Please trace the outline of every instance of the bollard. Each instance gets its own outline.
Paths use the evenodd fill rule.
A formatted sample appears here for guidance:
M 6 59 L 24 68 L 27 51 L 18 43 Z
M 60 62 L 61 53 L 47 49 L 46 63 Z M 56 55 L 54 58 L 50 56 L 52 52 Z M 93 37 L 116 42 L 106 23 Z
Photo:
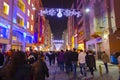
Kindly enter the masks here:
M 102 75 L 102 68 L 100 64 L 99 66 L 99 71 L 101 77 Z

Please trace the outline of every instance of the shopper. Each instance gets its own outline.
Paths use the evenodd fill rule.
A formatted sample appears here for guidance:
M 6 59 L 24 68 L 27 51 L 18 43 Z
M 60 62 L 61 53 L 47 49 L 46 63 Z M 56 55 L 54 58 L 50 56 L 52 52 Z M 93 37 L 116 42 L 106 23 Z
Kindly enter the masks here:
M 104 50 L 101 57 L 104 64 L 106 70 L 106 74 L 108 74 L 109 70 L 108 71 L 108 66 L 109 58 L 106 52 Z

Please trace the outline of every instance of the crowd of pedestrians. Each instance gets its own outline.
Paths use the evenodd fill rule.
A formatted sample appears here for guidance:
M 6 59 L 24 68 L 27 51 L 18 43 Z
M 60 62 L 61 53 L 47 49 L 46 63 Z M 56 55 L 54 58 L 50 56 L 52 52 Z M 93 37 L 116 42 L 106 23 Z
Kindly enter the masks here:
M 47 61 L 49 62 L 49 66 L 51 66 L 55 64 L 56 61 L 61 71 L 68 73 L 66 74 L 72 73 L 74 78 L 76 78 L 77 75 L 79 75 L 85 78 L 87 77 L 87 71 L 89 70 L 90 73 L 92 78 L 94 77 L 94 70 L 96 70 L 96 64 L 95 55 L 93 51 L 91 50 L 86 51 L 80 50 L 76 50 L 74 47 L 73 50 L 69 50 L 63 51 L 63 50 L 55 52 L 55 51 L 44 52 L 40 51 L 32 51 L 32 49 L 29 51 L 24 52 L 22 51 L 17 51 L 11 50 L 5 53 L 4 52 L 4 56 L 0 51 L 0 80 L 45 80 L 46 77 L 49 77 L 49 70 L 47 66 L 45 61 Z M 101 57 L 105 66 L 106 72 L 107 75 L 109 72 L 108 66 L 109 58 L 105 51 L 103 51 L 103 53 Z M 80 74 L 77 73 L 77 67 L 79 67 Z
M 94 54 L 92 50 L 89 50 L 86 52 L 82 50 L 76 50 L 74 47 L 73 50 L 68 50 L 64 51 L 62 50 L 58 52 L 51 52 L 51 51 L 46 54 L 48 58 L 50 67 L 52 65 L 52 61 L 53 63 L 55 58 L 56 59 L 58 64 L 58 66 L 62 72 L 63 71 L 66 72 L 68 74 L 72 72 L 73 73 L 73 77 L 76 77 L 78 75 L 77 72 L 77 67 L 80 67 L 80 76 L 83 76 L 85 79 L 87 76 L 87 68 L 88 68 L 90 72 L 92 77 L 94 77 L 94 69 L 96 69 L 96 63 Z
M 45 80 L 45 77 L 49 77 L 49 71 L 47 66 L 44 60 L 45 57 L 42 51 L 38 52 L 39 51 L 34 51 L 30 50 L 30 52 L 17 51 L 11 50 L 9 51 L 8 52 L 3 55 L 5 55 L 4 60 L 6 61 L 4 61 L 0 70 L 0 80 Z

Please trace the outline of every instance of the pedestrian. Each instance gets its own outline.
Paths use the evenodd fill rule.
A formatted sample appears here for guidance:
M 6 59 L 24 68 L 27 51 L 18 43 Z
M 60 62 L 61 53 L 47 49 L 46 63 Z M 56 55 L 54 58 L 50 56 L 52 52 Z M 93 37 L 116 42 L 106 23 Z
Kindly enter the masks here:
M 64 71 L 64 59 L 65 61 L 64 56 L 64 51 L 62 49 L 58 54 L 58 58 L 59 66 L 61 71 Z
M 86 62 L 89 69 L 92 77 L 94 77 L 94 72 L 93 71 L 95 70 L 93 70 L 95 63 L 95 58 L 93 54 L 92 50 L 88 50 L 87 53 L 89 55 L 86 55 Z
M 108 66 L 109 58 L 106 52 L 104 51 L 103 50 L 101 58 L 104 64 L 106 70 L 106 74 L 108 74 L 109 70 L 108 71 Z
M 78 53 L 74 47 L 73 50 L 71 54 L 70 55 L 71 60 L 72 64 L 72 68 L 74 77 L 78 76 L 77 75 L 76 71 L 78 58 Z
M 26 62 L 26 57 L 24 52 L 19 51 L 17 52 L 12 55 L 10 60 L 9 63 L 7 63 L 1 71 L 2 80 L 30 80 L 30 73 L 31 69 L 30 64 L 29 66 Z
M 70 55 L 70 51 L 66 50 L 65 54 L 64 58 L 65 56 L 65 63 L 66 73 L 68 73 L 68 75 L 71 70 L 71 62 Z
M 53 55 L 52 51 L 49 51 L 47 55 L 48 57 L 50 67 L 52 64 L 52 60 L 53 58 L 52 53 Z
M 80 72 L 81 74 L 79 75 L 84 76 L 85 79 L 87 75 L 86 72 L 86 61 L 85 56 L 86 58 L 86 54 L 87 53 L 83 52 L 83 50 L 80 50 L 79 54 L 78 55 L 78 60 L 80 68 Z
M 0 50 L 0 67 L 1 69 L 4 61 L 4 56 Z
M 45 80 L 45 77 L 49 77 L 49 70 L 45 62 L 44 61 L 44 55 L 43 54 L 39 54 L 38 57 L 38 59 L 32 66 L 33 80 Z

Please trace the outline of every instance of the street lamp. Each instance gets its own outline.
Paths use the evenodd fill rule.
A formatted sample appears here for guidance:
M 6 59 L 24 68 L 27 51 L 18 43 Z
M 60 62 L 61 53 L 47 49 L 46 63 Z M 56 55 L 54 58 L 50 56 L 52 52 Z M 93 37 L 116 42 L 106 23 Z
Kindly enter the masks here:
M 86 13 L 90 12 L 90 10 L 91 9 L 87 8 L 85 10 Z

